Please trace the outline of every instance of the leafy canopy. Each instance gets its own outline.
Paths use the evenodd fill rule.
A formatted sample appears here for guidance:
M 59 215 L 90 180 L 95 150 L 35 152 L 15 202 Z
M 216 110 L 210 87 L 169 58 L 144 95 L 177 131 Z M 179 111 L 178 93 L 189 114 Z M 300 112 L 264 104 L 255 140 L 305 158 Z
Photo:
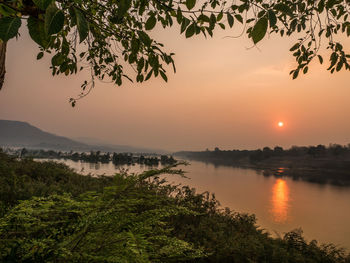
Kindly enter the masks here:
M 91 81 L 85 81 L 81 87 L 83 91 L 78 98 L 85 96 L 94 87 L 95 79 L 103 80 L 107 79 L 120 86 L 124 79 L 140 82 L 159 76 L 167 81 L 166 65 L 172 65 L 175 72 L 173 53 L 167 53 L 162 44 L 153 39 L 148 33 L 155 28 L 157 24 L 165 28 L 178 24 L 182 33 L 188 38 L 196 35 L 213 36 L 214 29 L 218 27 L 223 29 L 235 27 L 239 25 L 255 45 L 271 34 L 279 34 L 283 37 L 295 34 L 300 38 L 290 49 L 297 63 L 296 68 L 289 73 L 296 79 L 300 72 L 307 73 L 311 61 L 316 57 L 323 64 L 323 57 L 318 54 L 322 44 L 326 43 L 325 48 L 331 50 L 329 68 L 331 72 L 350 69 L 349 61 L 350 55 L 345 52 L 341 43 L 336 40 L 336 35 L 341 34 L 350 35 L 350 24 L 349 20 L 350 0 L 299 0 L 295 1 L 283 0 L 244 0 L 229 2 L 222 0 L 182 0 L 178 1 L 168 0 L 83 0 L 1 0 L 0 5 L 0 39 L 7 41 L 17 35 L 22 22 L 26 20 L 30 36 L 40 47 L 40 52 L 36 58 L 41 59 L 46 52 L 52 55 L 51 68 L 53 75 L 65 74 L 66 75 L 74 74 L 85 68 L 91 69 Z M 125 66 L 130 66 L 135 74 L 127 75 L 125 72 Z M 76 99 L 71 99 L 71 104 L 75 105 Z

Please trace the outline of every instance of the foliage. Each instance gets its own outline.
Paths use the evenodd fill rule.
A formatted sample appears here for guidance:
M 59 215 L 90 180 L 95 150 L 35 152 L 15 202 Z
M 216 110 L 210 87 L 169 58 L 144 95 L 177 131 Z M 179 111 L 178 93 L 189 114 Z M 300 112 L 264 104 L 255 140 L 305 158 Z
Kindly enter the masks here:
M 111 187 L 107 187 L 103 193 L 89 192 L 83 194 L 76 202 L 71 196 L 65 195 L 61 196 L 55 195 L 45 198 L 36 198 L 23 202 L 13 209 L 0 220 L 0 232 L 1 240 L 0 247 L 2 261 L 53 262 L 161 262 L 176 262 L 180 260 L 188 260 L 205 256 L 201 248 L 196 248 L 192 245 L 171 235 L 172 227 L 166 222 L 169 217 L 188 215 L 196 215 L 196 213 L 183 206 L 176 205 L 175 200 L 164 193 L 172 188 L 160 187 L 146 183 L 147 179 L 160 173 L 181 173 L 178 171 L 164 169 L 157 172 L 151 171 L 138 176 L 121 174 L 115 177 L 116 185 Z
M 292 262 L 309 263 L 318 262 L 341 263 L 350 262 L 350 257 L 345 255 L 344 251 L 331 245 L 318 245 L 316 241 L 306 242 L 300 230 L 289 232 L 282 238 L 271 238 L 269 234 L 257 228 L 254 216 L 230 211 L 229 209 L 222 210 L 214 196 L 208 193 L 198 194 L 188 187 L 168 185 L 161 175 L 166 174 L 182 175 L 184 171 L 170 167 L 164 169 L 148 171 L 138 175 L 117 174 L 114 179 L 114 184 L 104 188 L 103 192 L 88 191 L 79 196 L 53 194 L 46 197 L 37 196 L 21 202 L 0 218 L 0 262 L 234 262 Z
M 65 165 L 52 162 L 39 163 L 29 159 L 18 160 L 5 154 L 0 151 L 0 217 L 9 208 L 17 204 L 21 200 L 26 200 L 34 196 L 43 197 L 55 194 L 69 193 L 73 196 L 77 196 L 89 190 L 101 192 L 104 187 L 113 184 L 113 179 L 109 177 L 96 177 L 79 175 Z
M 37 57 L 41 59 L 46 52 L 52 54 L 51 67 L 53 75 L 63 74 L 67 75 L 75 74 L 86 66 L 91 70 L 92 80 L 83 82 L 80 97 L 85 96 L 94 86 L 94 77 L 103 80 L 108 78 L 117 85 L 122 85 L 123 79 L 140 82 L 146 81 L 153 76 L 160 76 L 167 82 L 166 65 L 172 64 L 175 72 L 173 53 L 167 53 L 162 44 L 153 39 L 148 33 L 158 25 L 164 28 L 172 27 L 176 22 L 187 38 L 200 34 L 212 36 L 215 28 L 238 27 L 242 28 L 242 33 L 251 38 L 254 45 L 270 35 L 278 33 L 281 37 L 295 35 L 299 40 L 290 49 L 297 62 L 296 68 L 290 72 L 295 79 L 301 72 L 307 73 L 311 61 L 317 57 L 322 65 L 323 57 L 318 53 L 322 45 L 331 50 L 329 70 L 333 73 L 342 69 L 350 70 L 349 61 L 350 55 L 346 53 L 341 43 L 335 38 L 339 34 L 350 35 L 349 0 L 324 0 L 292 1 L 244 0 L 229 2 L 221 0 L 207 0 L 203 1 L 189 0 L 174 1 L 170 0 L 122 0 L 118 1 L 108 0 L 69 1 L 65 0 L 1 0 L 0 5 L 0 37 L 4 42 L 16 36 L 22 20 L 26 20 L 30 35 L 40 47 L 40 52 Z M 130 66 L 135 73 L 133 77 L 125 73 L 125 66 Z M 71 104 L 75 105 L 76 99 L 71 99 Z
M 23 149 L 11 150 L 11 154 L 23 157 L 37 158 L 52 159 L 69 159 L 75 161 L 80 161 L 92 163 L 99 163 L 97 162 L 106 163 L 113 162 L 113 164 L 118 165 L 131 165 L 138 164 L 150 166 L 167 165 L 175 164 L 177 161 L 171 156 L 165 155 L 161 155 L 160 158 L 154 154 L 148 154 L 151 156 L 147 156 L 146 154 L 120 153 L 102 153 L 99 151 L 90 151 L 90 153 L 82 152 L 65 152 L 49 150 L 28 150 L 25 148 L 21 148 Z

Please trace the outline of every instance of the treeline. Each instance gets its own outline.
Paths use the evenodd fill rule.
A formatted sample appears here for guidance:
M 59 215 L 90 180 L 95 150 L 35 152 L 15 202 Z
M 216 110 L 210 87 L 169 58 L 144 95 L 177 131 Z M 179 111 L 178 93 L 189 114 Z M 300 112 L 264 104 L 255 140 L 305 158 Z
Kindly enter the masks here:
M 221 209 L 214 195 L 207 193 L 197 194 L 194 189 L 169 185 L 158 177 L 162 174 L 182 175 L 182 171 L 172 167 L 148 171 L 138 175 L 118 174 L 113 178 L 81 176 L 75 173 L 64 165 L 51 162 L 38 163 L 31 160 L 14 158 L 0 152 L 0 201 L 2 205 L 0 217 L 0 262 L 158 262 L 222 262 L 243 263 L 254 262 L 315 263 L 319 262 L 336 263 L 350 263 L 350 255 L 330 244 L 320 245 L 314 240 L 310 242 L 305 241 L 300 230 L 292 231 L 279 238 L 273 238 L 266 232 L 257 228 L 254 215 L 248 215 Z
M 104 153 L 100 151 L 82 152 L 65 152 L 49 150 L 34 150 L 24 148 L 12 151 L 10 153 L 19 157 L 23 157 L 51 159 L 69 159 L 75 161 L 81 161 L 91 163 L 107 163 L 112 162 L 116 165 L 132 165 L 137 164 L 149 166 L 167 165 L 171 165 L 177 162 L 172 156 L 165 155 L 157 156 L 150 156 L 139 154 L 140 155 L 135 155 L 131 153 Z
M 160 157 L 154 156 L 149 157 L 141 155 L 142 156 L 135 156 L 132 154 L 114 153 L 112 156 L 112 162 L 119 165 L 128 164 L 128 165 L 136 163 L 138 164 L 150 166 L 158 166 L 159 164 L 166 165 L 171 165 L 176 163 L 177 162 L 172 156 L 162 155 Z
M 217 165 L 227 165 L 232 166 L 253 168 L 263 170 L 264 175 L 290 176 L 294 179 L 299 179 L 319 183 L 329 183 L 339 185 L 350 185 L 350 145 L 344 146 L 337 144 L 330 144 L 328 147 L 323 145 L 312 146 L 304 147 L 294 146 L 288 149 L 277 146 L 273 148 L 265 147 L 263 149 L 251 150 L 221 150 L 217 147 L 212 151 L 207 150 L 199 152 L 180 152 L 174 154 L 191 160 L 203 161 Z
M 330 157 L 328 158 L 341 157 L 350 158 L 350 145 L 344 146 L 337 144 L 330 144 L 328 147 L 324 145 L 310 146 L 293 146 L 288 149 L 284 149 L 279 146 L 274 147 L 273 149 L 269 147 L 264 147 L 263 149 L 251 150 L 221 150 L 217 147 L 212 151 L 208 150 L 204 151 L 184 151 L 175 153 L 175 155 L 180 156 L 184 156 L 190 158 L 196 159 L 218 161 L 218 162 L 233 161 L 246 161 L 245 158 L 252 163 L 268 159 L 274 157 L 303 157 L 307 156 L 312 157 Z
M 324 145 L 311 146 L 305 147 L 307 146 L 293 146 L 289 149 L 284 149 L 281 147 L 277 146 L 272 149 L 268 147 L 264 147 L 262 150 L 260 149 L 254 151 L 250 151 L 249 159 L 253 162 L 261 161 L 273 157 L 298 157 L 309 156 L 315 158 L 331 158 L 333 159 L 338 157 L 341 158 L 341 157 L 350 158 L 350 145 L 344 146 L 337 144 L 331 144 L 327 147 Z

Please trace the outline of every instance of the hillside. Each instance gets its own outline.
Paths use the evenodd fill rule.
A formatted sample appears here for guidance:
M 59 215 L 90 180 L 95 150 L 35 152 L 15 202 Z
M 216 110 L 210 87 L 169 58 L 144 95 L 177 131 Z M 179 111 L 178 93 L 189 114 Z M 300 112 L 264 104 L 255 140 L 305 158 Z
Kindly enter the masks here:
M 150 149 L 125 145 L 114 145 L 94 139 L 90 139 L 88 140 L 83 138 L 75 140 L 70 139 L 66 137 L 56 135 L 52 133 L 46 132 L 26 122 L 7 120 L 0 120 L 0 147 L 25 147 L 35 149 L 40 149 L 59 150 L 68 151 L 72 150 L 77 151 L 89 151 L 91 150 L 96 151 L 111 152 L 152 153 L 164 153 L 164 151 L 155 149 Z
M 6 120 L 0 120 L 0 146 L 11 146 L 26 147 L 35 148 L 56 149 L 63 150 L 78 149 L 76 150 L 89 148 L 89 146 L 85 144 L 67 138 L 43 131 L 40 129 L 25 122 Z

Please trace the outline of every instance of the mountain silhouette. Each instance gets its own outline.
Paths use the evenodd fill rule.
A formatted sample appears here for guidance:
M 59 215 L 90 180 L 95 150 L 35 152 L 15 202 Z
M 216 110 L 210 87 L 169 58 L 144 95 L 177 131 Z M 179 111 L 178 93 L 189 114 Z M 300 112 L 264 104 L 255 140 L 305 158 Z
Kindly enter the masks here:
M 143 148 L 124 145 L 108 145 L 105 143 L 98 143 L 97 138 L 95 143 L 87 143 L 61 136 L 56 135 L 52 133 L 46 132 L 26 122 L 7 120 L 0 120 L 0 147 L 24 147 L 36 149 L 42 149 L 61 150 L 68 151 L 72 150 L 79 151 L 92 151 L 90 150 L 98 151 L 112 152 L 155 153 L 162 153 L 162 150 Z

